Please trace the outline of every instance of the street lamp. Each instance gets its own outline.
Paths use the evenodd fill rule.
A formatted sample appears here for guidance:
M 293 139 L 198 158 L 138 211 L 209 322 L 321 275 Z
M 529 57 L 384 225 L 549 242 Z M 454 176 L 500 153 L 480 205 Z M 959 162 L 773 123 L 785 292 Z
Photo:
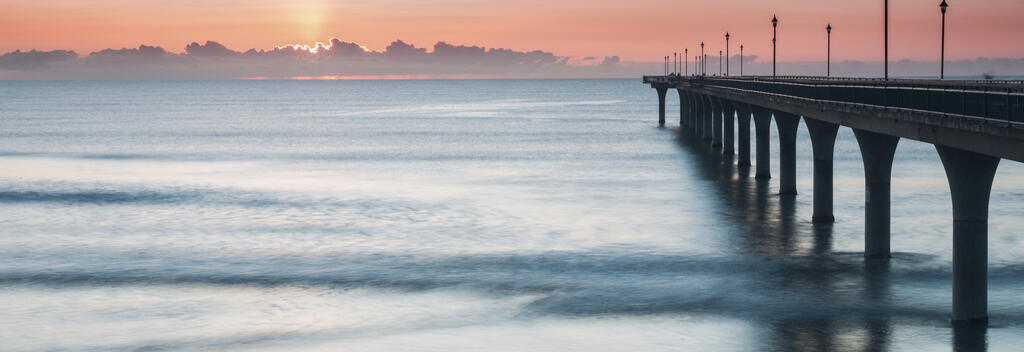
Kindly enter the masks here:
M 889 40 L 888 31 L 889 27 L 888 4 L 888 0 L 884 0 L 884 79 L 888 81 L 888 65 L 889 61 L 888 58 Z
M 706 57 L 704 53 L 704 44 L 705 43 L 701 42 L 701 54 L 702 60 L 701 73 L 702 75 L 706 74 Z
M 941 49 L 940 60 L 940 79 L 944 79 L 944 64 L 945 42 L 945 16 L 947 9 L 948 5 L 945 0 L 943 0 L 939 5 L 941 11 L 942 21 Z
M 678 54 L 679 53 L 675 52 L 673 54 L 673 69 L 674 73 L 678 72 Z
M 830 77 L 830 35 L 832 28 L 830 24 L 828 24 L 826 28 L 827 36 L 827 73 L 826 77 Z
M 723 71 L 722 70 L 722 64 L 723 58 L 722 53 L 723 53 L 721 49 L 720 52 L 720 69 L 719 76 L 722 76 Z
M 729 59 L 728 61 L 729 55 L 728 51 L 729 49 L 729 41 L 730 35 L 728 32 L 725 34 L 726 44 L 726 50 L 725 48 L 726 56 L 726 76 L 730 75 L 729 74 Z
M 684 51 L 684 75 L 688 76 L 688 48 L 685 48 Z
M 777 26 L 779 21 L 775 15 L 773 15 L 772 23 L 773 27 L 773 36 L 772 40 L 773 48 L 773 79 L 776 78 L 776 46 Z
M 740 75 L 743 76 L 743 53 L 744 47 L 741 43 L 740 49 L 741 49 L 740 71 Z

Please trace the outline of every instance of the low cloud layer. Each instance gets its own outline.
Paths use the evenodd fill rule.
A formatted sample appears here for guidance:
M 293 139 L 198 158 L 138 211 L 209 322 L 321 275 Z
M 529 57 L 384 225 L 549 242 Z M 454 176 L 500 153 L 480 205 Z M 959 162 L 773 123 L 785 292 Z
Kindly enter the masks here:
M 664 65 L 660 62 L 627 62 L 616 56 L 572 58 L 540 50 L 526 51 L 451 44 L 441 41 L 428 50 L 396 39 L 382 51 L 372 51 L 359 44 L 333 38 L 327 42 L 313 45 L 286 45 L 266 50 L 235 50 L 213 41 L 189 43 L 182 52 L 172 52 L 161 47 L 142 45 L 136 48 L 106 49 L 83 55 L 67 50 L 41 51 L 15 51 L 0 55 L 0 79 L 230 79 L 263 78 L 271 79 L 337 77 L 453 77 L 526 77 L 549 78 L 575 77 L 586 78 L 623 77 L 635 78 L 645 74 L 664 74 Z M 980 76 L 984 74 L 1000 77 L 1024 75 L 1024 59 L 977 59 L 946 62 L 947 74 L 951 76 Z M 832 74 L 838 76 L 879 76 L 882 70 L 881 62 L 838 61 L 832 63 Z M 931 76 L 937 74 L 937 63 L 901 60 L 890 63 L 890 71 L 895 76 Z M 779 75 L 824 75 L 825 62 L 779 62 L 778 70 Z M 743 60 L 744 73 L 748 75 L 771 75 L 771 63 L 762 61 L 755 55 L 746 55 Z M 739 74 L 739 56 L 729 59 L 731 74 Z M 718 74 L 719 68 L 717 62 L 708 67 L 708 74 Z M 693 63 L 688 61 L 686 71 L 693 73 Z
M 13 51 L 0 56 L 0 78 L 13 79 L 217 79 L 378 76 L 537 77 L 608 77 L 629 76 L 644 70 L 622 65 L 618 57 L 607 57 L 602 60 L 576 60 L 540 50 L 527 51 L 460 45 L 438 42 L 429 50 L 396 39 L 383 51 L 372 51 L 359 44 L 333 38 L 326 43 L 318 43 L 312 46 L 286 45 L 267 50 L 236 51 L 214 41 L 189 43 L 180 54 L 158 47 L 142 45 L 137 48 L 105 49 L 82 56 L 72 51 Z

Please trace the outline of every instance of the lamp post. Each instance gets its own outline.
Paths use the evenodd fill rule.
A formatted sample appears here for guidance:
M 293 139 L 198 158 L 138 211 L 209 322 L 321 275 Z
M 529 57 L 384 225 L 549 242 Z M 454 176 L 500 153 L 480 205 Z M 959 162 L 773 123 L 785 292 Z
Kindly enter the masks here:
M 678 73 L 678 53 L 676 52 L 674 53 L 673 54 L 673 66 L 674 72 L 672 73 Z
M 687 76 L 688 76 L 688 48 L 685 48 L 684 51 L 684 75 Z
M 944 79 L 944 64 L 945 42 L 945 16 L 947 9 L 948 5 L 945 0 L 943 0 L 939 5 L 941 11 L 942 21 L 941 32 L 942 30 L 941 39 L 941 43 L 940 66 L 940 79 Z
M 778 21 L 777 16 L 773 15 L 772 23 L 773 27 L 773 36 L 772 40 L 773 48 L 773 79 L 776 78 L 776 45 L 777 29 Z
M 725 75 L 728 76 L 729 74 L 729 59 L 728 61 L 729 55 L 729 41 L 730 35 L 728 32 L 725 34 L 726 44 L 726 50 L 725 48 L 726 56 L 726 71 Z
M 884 0 L 884 79 L 888 81 L 888 63 L 889 65 L 888 56 L 888 51 L 889 47 L 888 34 L 889 21 L 888 10 L 888 0 Z
M 830 24 L 828 24 L 826 28 L 827 36 L 827 72 L 826 77 L 830 77 L 830 35 L 832 28 Z
M 723 65 L 723 59 L 722 50 L 720 50 L 719 56 L 720 65 L 720 69 L 719 76 L 722 76 L 723 72 L 722 70 L 723 68 L 722 63 Z
M 743 58 L 743 53 L 744 47 L 741 43 L 740 49 L 741 49 L 740 71 L 740 75 L 743 76 L 743 63 L 744 59 Z
M 702 61 L 701 71 L 701 75 L 705 75 L 706 73 L 706 63 L 705 61 L 706 57 L 704 53 L 704 44 L 705 43 L 701 42 L 701 53 Z

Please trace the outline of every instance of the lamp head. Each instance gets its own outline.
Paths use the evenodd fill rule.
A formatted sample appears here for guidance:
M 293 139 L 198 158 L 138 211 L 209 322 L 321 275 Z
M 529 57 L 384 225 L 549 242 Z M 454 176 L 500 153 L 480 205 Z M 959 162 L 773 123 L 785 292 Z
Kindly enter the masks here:
M 944 15 L 948 7 L 949 6 L 945 0 L 944 0 L 939 4 L 940 10 Z
M 731 35 L 727 32 L 725 35 L 726 40 L 729 40 L 730 36 Z
M 773 17 L 772 21 L 773 27 L 777 27 L 778 22 L 779 22 L 776 16 L 774 14 Z
M 830 24 L 828 24 L 826 28 L 826 30 L 829 34 L 831 32 L 832 28 Z

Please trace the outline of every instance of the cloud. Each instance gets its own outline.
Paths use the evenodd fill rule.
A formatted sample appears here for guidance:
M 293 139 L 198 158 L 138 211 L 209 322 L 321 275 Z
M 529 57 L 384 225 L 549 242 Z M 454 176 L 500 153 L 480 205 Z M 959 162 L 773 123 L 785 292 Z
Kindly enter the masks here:
M 619 56 L 613 56 L 609 57 L 607 55 L 599 65 L 601 67 L 613 67 L 618 64 L 621 60 Z
M 170 53 L 161 47 L 153 46 L 141 45 L 137 48 L 107 49 L 91 53 L 84 59 L 90 62 L 105 64 L 156 64 L 178 59 L 180 55 Z
M 51 64 L 77 59 L 79 55 L 73 51 L 64 50 L 42 51 L 33 50 L 26 52 L 18 50 L 0 56 L 0 70 L 34 70 L 47 67 Z
M 186 46 L 185 51 L 186 55 L 197 57 L 217 58 L 224 57 L 235 57 L 241 55 L 242 53 L 228 49 L 223 45 L 217 42 L 211 41 L 207 41 L 205 44 L 201 45 L 196 42 L 194 42 Z

